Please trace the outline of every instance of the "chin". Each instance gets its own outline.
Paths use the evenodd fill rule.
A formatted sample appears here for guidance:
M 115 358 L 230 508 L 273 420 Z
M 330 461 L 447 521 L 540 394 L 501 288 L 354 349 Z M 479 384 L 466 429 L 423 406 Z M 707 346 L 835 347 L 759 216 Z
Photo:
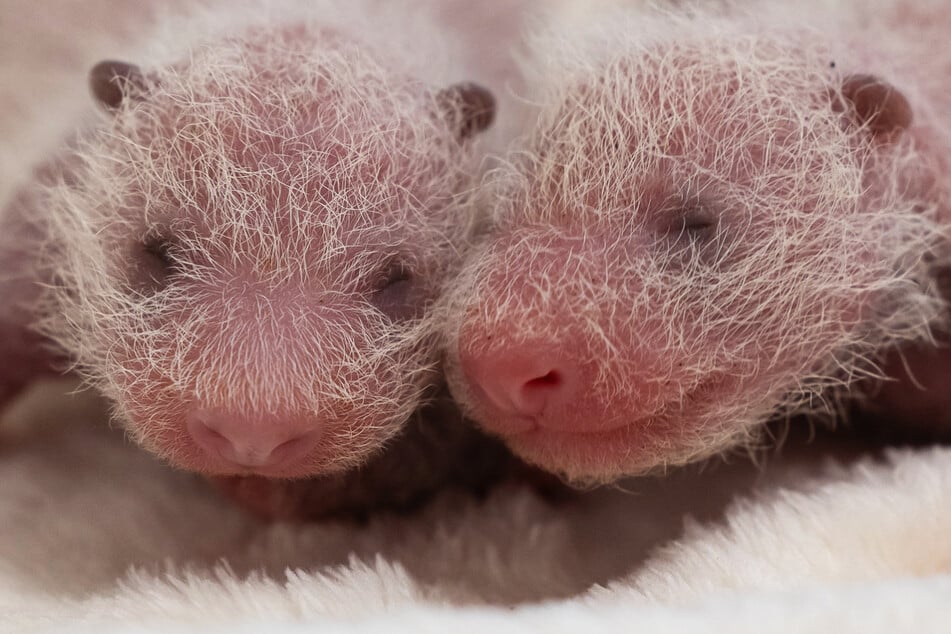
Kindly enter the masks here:
M 707 458 L 734 443 L 732 438 L 716 437 L 698 420 L 683 418 L 651 418 L 630 421 L 602 430 L 565 431 L 536 426 L 530 430 L 500 435 L 510 448 L 521 458 L 541 468 L 558 474 L 571 482 L 583 485 L 608 483 L 624 477 L 645 475 L 673 466 L 677 466 Z
M 570 481 L 582 484 L 606 483 L 621 477 L 645 473 L 655 467 L 657 462 L 657 452 L 644 445 L 635 427 L 627 426 L 604 431 L 580 432 L 558 431 L 539 428 L 505 437 L 505 441 L 519 457 L 548 471 L 555 472 Z
M 224 459 L 209 455 L 198 447 L 187 442 L 180 442 L 163 445 L 146 442 L 142 446 L 176 469 L 211 477 L 254 476 L 272 479 L 299 479 L 325 475 L 334 470 L 317 456 L 304 456 L 292 461 L 260 466 L 237 464 Z

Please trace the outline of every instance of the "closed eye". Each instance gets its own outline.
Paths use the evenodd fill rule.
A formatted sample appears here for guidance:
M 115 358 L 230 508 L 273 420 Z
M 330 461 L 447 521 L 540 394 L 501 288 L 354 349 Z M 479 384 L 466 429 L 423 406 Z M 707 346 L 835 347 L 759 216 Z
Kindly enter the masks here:
M 719 226 L 719 218 L 706 207 L 696 203 L 686 203 L 672 208 L 664 214 L 666 226 L 664 232 L 670 237 L 688 239 L 692 242 L 706 243 L 716 236 Z
M 680 221 L 680 231 L 697 237 L 710 238 L 714 235 L 718 226 L 718 219 L 711 213 L 699 208 L 692 208 L 684 211 Z
M 719 268 L 722 245 L 722 219 L 716 207 L 706 203 L 693 196 L 677 196 L 670 199 L 669 203 L 659 208 L 654 217 L 657 245 L 663 255 L 664 268 L 675 272 L 699 266 L 705 269 Z
M 421 310 L 420 299 L 416 290 L 417 285 L 415 277 L 408 265 L 398 259 L 393 259 L 384 266 L 381 270 L 374 288 L 371 292 L 371 301 L 383 314 L 395 321 L 408 319 L 417 314 Z
M 147 239 L 143 244 L 143 249 L 146 255 L 150 257 L 158 264 L 169 272 L 175 267 L 175 261 L 171 253 L 172 249 L 172 243 L 169 239 L 162 237 L 152 237 Z
M 398 261 L 394 261 L 389 263 L 383 272 L 379 286 L 377 291 L 383 291 L 395 285 L 410 281 L 412 278 L 412 273 L 406 265 Z
M 167 235 L 159 234 L 146 236 L 139 245 L 138 265 L 135 285 L 142 293 L 151 294 L 163 289 L 168 285 L 169 280 L 180 268 L 180 263 L 176 254 L 177 247 L 175 241 Z

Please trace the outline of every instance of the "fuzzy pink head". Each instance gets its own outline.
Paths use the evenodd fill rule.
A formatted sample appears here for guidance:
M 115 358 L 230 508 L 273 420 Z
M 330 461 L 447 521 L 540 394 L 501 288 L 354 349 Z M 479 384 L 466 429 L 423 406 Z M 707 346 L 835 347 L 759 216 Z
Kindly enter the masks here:
M 502 437 L 523 458 L 571 478 L 604 480 L 700 458 L 748 440 L 758 424 L 770 417 L 825 405 L 825 390 L 871 372 L 875 351 L 891 342 L 923 336 L 939 307 L 932 291 L 914 282 L 921 277 L 920 255 L 935 236 L 935 203 L 916 170 L 927 170 L 909 134 L 909 102 L 889 83 L 837 66 L 830 50 L 805 33 L 790 31 L 764 35 L 727 20 L 671 18 L 611 22 L 587 42 L 546 39 L 539 49 L 551 63 L 541 71 L 538 122 L 510 162 L 489 176 L 496 207 L 491 230 L 471 256 L 449 303 L 448 372 L 453 394 L 485 429 Z
M 139 443 L 178 466 L 205 473 L 299 477 L 338 471 L 360 463 L 398 430 L 416 408 L 433 374 L 434 356 L 430 306 L 457 263 L 459 247 L 468 229 L 467 196 L 476 159 L 466 139 L 489 124 L 492 103 L 485 90 L 470 85 L 430 86 L 372 47 L 332 29 L 305 24 L 263 29 L 193 48 L 181 63 L 152 70 L 108 61 L 92 71 L 93 92 L 111 111 L 108 123 L 81 140 L 75 172 L 48 193 L 54 224 L 55 287 L 51 291 L 47 330 L 76 360 L 78 367 L 114 401 L 116 413 Z

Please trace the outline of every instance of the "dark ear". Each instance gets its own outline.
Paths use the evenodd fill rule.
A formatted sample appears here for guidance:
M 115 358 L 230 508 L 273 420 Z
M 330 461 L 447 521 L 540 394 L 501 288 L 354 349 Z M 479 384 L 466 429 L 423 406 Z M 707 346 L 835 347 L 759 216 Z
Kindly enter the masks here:
M 464 140 L 488 128 L 494 119 L 496 106 L 495 99 L 489 90 L 477 84 L 468 82 L 453 85 L 439 92 L 437 96 L 437 103 L 452 128 L 456 130 L 459 139 Z
M 905 130 L 910 126 L 913 117 L 910 103 L 899 90 L 887 82 L 873 75 L 863 74 L 852 74 L 843 78 L 841 89 L 841 93 L 846 102 L 849 113 L 854 119 L 856 124 L 866 126 L 871 133 L 876 136 L 888 135 Z
M 119 61 L 107 60 L 95 65 L 89 73 L 89 82 L 92 94 L 103 107 L 110 110 L 115 110 L 133 93 L 141 93 L 145 91 L 146 87 L 145 77 L 137 66 Z

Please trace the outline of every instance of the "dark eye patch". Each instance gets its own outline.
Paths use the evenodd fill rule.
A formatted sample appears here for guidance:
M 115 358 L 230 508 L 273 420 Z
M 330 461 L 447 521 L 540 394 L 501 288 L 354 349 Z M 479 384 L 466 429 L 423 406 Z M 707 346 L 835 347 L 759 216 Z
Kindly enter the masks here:
M 175 265 L 175 261 L 171 253 L 172 249 L 172 242 L 168 238 L 160 237 L 150 237 L 143 244 L 143 249 L 147 256 L 151 257 L 161 266 L 170 271 Z
M 176 255 L 177 245 L 174 239 L 170 235 L 164 234 L 149 234 L 138 245 L 137 264 L 138 274 L 135 286 L 141 291 L 148 294 L 154 293 L 166 287 L 170 278 L 180 270 L 180 263 Z
M 721 239 L 723 229 L 722 220 L 719 209 L 696 196 L 672 195 L 659 204 L 652 205 L 648 207 L 655 238 L 655 247 L 660 255 L 665 268 L 673 273 L 700 266 L 704 270 L 719 267 L 723 243 Z
M 709 239 L 714 236 L 718 228 L 719 223 L 718 219 L 714 214 L 703 208 L 698 206 L 694 206 L 683 210 L 680 220 L 680 231 L 695 237 L 705 239 Z
M 701 244 L 711 241 L 717 234 L 719 227 L 719 218 L 714 212 L 700 202 L 692 201 L 680 203 L 664 210 L 662 217 L 662 232 L 671 238 L 680 239 L 686 239 Z
M 421 299 L 417 290 L 417 280 L 409 266 L 401 259 L 397 257 L 390 260 L 380 271 L 375 284 L 371 292 L 371 301 L 383 314 L 395 321 L 399 321 L 412 318 L 421 311 Z

